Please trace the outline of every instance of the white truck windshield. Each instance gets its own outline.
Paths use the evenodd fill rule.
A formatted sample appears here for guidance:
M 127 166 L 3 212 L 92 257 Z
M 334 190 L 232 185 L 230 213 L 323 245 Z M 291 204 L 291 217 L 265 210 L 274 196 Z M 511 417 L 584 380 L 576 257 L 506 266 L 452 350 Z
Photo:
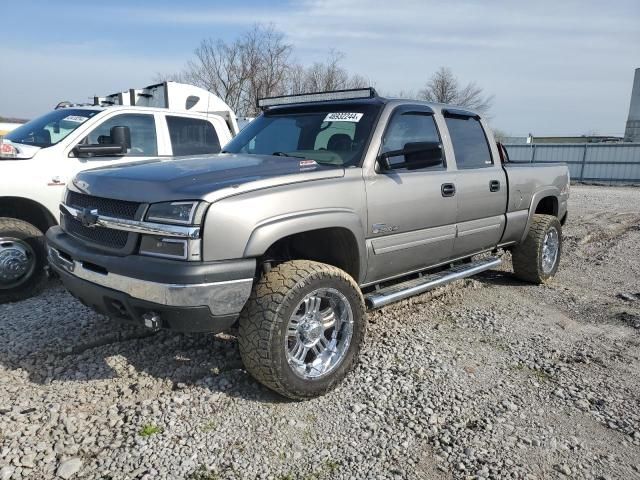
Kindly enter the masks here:
M 45 148 L 54 145 L 62 140 L 73 131 L 89 119 L 102 111 L 100 110 L 78 109 L 65 108 L 52 111 L 27 123 L 7 134 L 4 138 L 12 142 L 17 143 L 31 145 Z

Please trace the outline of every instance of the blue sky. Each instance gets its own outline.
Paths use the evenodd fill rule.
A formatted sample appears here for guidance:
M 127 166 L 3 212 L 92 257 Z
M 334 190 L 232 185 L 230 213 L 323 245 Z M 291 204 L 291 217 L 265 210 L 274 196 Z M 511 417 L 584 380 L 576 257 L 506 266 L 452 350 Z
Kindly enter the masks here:
M 491 113 L 493 125 L 513 135 L 556 135 L 588 133 L 622 134 L 626 120 L 634 69 L 640 67 L 640 0 L 595 1 L 541 0 L 530 2 L 469 0 L 465 1 L 400 0 L 388 1 L 342 0 L 256 1 L 115 1 L 4 1 L 2 11 L 2 33 L 0 37 L 0 115 L 34 117 L 50 109 L 60 100 L 84 101 L 95 94 L 103 94 L 151 83 L 158 72 L 179 71 L 203 37 L 231 39 L 257 22 L 274 24 L 294 46 L 296 59 L 304 64 L 323 59 L 332 47 L 345 53 L 344 67 L 369 79 L 381 92 L 417 92 L 439 66 L 449 66 L 462 82 L 472 80 L 496 97 Z

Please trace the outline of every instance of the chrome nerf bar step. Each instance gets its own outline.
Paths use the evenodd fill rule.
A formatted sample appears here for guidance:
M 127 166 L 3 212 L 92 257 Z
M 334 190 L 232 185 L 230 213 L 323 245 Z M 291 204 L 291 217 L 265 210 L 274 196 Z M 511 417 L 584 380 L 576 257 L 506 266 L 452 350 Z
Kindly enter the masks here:
M 455 266 L 449 269 L 410 280 L 374 291 L 365 295 L 365 301 L 367 306 L 372 309 L 376 309 L 411 296 L 423 293 L 433 289 L 447 284 L 476 274 L 489 269 L 499 266 L 502 262 L 500 258 L 494 257 L 489 257 L 469 263 Z

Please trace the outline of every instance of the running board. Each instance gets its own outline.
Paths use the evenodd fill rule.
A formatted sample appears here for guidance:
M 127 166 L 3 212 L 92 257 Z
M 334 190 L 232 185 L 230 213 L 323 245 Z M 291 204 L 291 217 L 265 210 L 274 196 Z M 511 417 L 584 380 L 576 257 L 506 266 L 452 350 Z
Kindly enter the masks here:
M 489 269 L 499 266 L 502 262 L 500 258 L 494 257 L 491 257 L 475 261 L 471 263 L 462 264 L 433 274 L 426 275 L 394 285 L 373 291 L 365 296 L 366 305 L 371 309 L 376 309 L 411 296 L 423 293 L 433 289 L 447 284 L 476 274 Z

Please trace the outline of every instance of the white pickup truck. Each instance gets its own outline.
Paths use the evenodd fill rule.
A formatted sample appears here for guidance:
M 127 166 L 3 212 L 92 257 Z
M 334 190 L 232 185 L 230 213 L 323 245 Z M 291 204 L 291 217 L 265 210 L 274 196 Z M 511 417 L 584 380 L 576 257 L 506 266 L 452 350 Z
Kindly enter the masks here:
M 229 106 L 218 97 L 205 90 L 189 85 L 172 82 L 165 82 L 140 89 L 133 89 L 94 99 L 93 105 L 60 105 L 54 110 L 19 127 L 3 137 L 0 143 L 0 290 L 0 303 L 24 299 L 34 294 L 43 283 L 46 260 L 44 233 L 59 221 L 59 205 L 65 184 L 79 171 L 113 164 L 167 157 L 217 153 L 238 131 L 236 116 Z

